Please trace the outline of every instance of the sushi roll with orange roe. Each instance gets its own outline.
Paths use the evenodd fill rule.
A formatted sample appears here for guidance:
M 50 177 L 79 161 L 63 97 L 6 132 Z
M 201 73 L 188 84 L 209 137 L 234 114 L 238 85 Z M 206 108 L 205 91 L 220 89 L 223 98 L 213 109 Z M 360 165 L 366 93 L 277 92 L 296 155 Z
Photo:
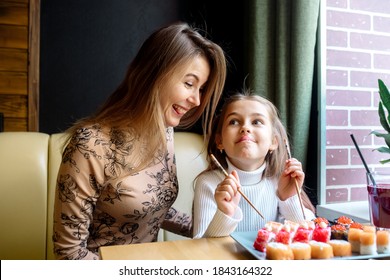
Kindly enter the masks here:
M 348 242 L 350 242 L 352 252 L 357 253 L 361 252 L 360 251 L 360 236 L 363 231 L 362 229 L 356 228 L 350 228 L 348 232 Z
M 350 226 L 354 221 L 350 218 L 346 216 L 340 216 L 339 218 L 335 220 L 335 223 L 341 225 L 345 226 L 348 229 Z
M 376 234 L 377 252 L 380 253 L 390 253 L 390 232 L 386 230 L 378 230 Z
M 363 229 L 363 225 L 357 222 L 352 222 L 349 227 L 350 228 L 355 228 L 363 230 L 361 229 Z
M 345 226 L 341 224 L 336 224 L 331 226 L 331 239 L 346 240 L 347 240 L 348 236 L 348 234 L 347 230 Z
M 319 225 L 322 221 L 323 222 L 327 225 L 329 225 L 329 221 L 325 218 L 321 217 L 318 217 L 313 220 L 313 221 L 315 225 Z
M 376 241 L 376 232 L 372 230 L 372 228 L 371 227 L 366 230 L 365 229 L 367 228 L 364 228 L 360 235 L 360 254 L 363 255 L 369 255 L 376 254 L 377 250 Z

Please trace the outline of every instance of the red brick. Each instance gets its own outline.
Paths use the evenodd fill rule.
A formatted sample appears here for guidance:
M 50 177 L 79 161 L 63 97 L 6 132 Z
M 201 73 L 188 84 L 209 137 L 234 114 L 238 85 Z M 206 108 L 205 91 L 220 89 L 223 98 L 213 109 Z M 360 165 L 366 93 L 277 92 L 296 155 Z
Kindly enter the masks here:
M 350 189 L 351 196 L 350 200 L 353 201 L 367 201 L 368 197 L 367 188 L 365 185 L 362 187 L 355 187 Z
M 327 0 L 326 2 L 326 6 L 329 7 L 348 8 L 347 7 L 347 0 Z
M 361 33 L 351 32 L 350 37 L 350 44 L 352 48 L 354 48 L 372 50 L 389 51 L 390 49 L 390 36 L 378 35 L 373 34 Z
M 351 86 L 355 87 L 366 88 L 364 87 L 378 89 L 378 79 L 382 79 L 383 80 L 385 84 L 389 84 L 390 86 L 390 74 L 388 74 L 377 72 L 352 71 L 351 70 L 350 76 L 350 80 Z
M 371 26 L 370 21 L 370 16 L 368 15 L 357 13 L 335 11 L 333 10 L 328 10 L 327 13 L 327 25 L 330 26 L 335 27 L 339 27 L 351 29 L 370 30 Z
M 350 135 L 353 134 L 359 146 L 362 142 L 367 143 L 364 145 L 370 145 L 371 143 L 371 139 L 369 135 L 371 131 L 370 129 L 327 129 L 326 132 L 326 143 L 328 147 L 331 146 L 354 146 L 352 139 Z M 365 142 L 368 141 L 370 142 Z
M 388 1 L 386 0 L 350 0 L 350 8 L 353 10 L 360 10 L 366 12 L 368 11 L 373 12 L 388 14 L 390 13 L 390 6 Z
M 328 126 L 348 126 L 348 111 L 346 110 L 326 110 L 326 121 Z
M 332 66 L 352 67 L 357 68 L 370 68 L 371 66 L 371 56 L 369 53 L 359 52 L 346 51 L 334 50 L 328 50 L 327 53 L 327 65 Z
M 366 180 L 365 176 L 366 172 L 364 167 L 360 168 L 354 168 L 350 167 L 352 168 L 336 169 L 327 169 L 326 174 L 326 185 L 329 186 L 343 186 L 348 185 L 365 184 Z
M 326 71 L 327 75 L 326 81 L 327 85 L 332 86 L 347 86 L 348 84 L 348 71 L 336 70 L 329 69 Z
M 386 156 L 383 154 L 377 151 L 373 151 L 373 148 L 364 148 L 359 146 L 359 148 L 365 161 L 367 165 L 372 165 L 379 164 L 381 160 L 386 159 L 390 157 L 390 155 Z M 360 156 L 355 148 L 351 149 L 351 164 L 353 165 L 357 165 L 360 167 L 364 167 L 364 165 Z
M 348 33 L 344 31 L 327 30 L 327 46 L 342 47 L 347 47 L 348 37 Z
M 327 90 L 326 101 L 326 105 L 331 106 L 371 106 L 371 92 L 367 91 L 340 90 Z
M 347 202 L 348 200 L 348 189 L 346 188 L 337 188 L 335 189 L 327 189 L 326 192 L 326 203 L 341 202 Z
M 377 69 L 385 69 L 389 70 L 390 68 L 390 55 L 376 54 L 374 54 L 374 68 Z
M 377 110 L 353 110 L 352 109 L 350 118 L 351 120 L 351 125 L 354 126 L 380 126 L 380 123 Z
M 373 19 L 373 29 L 376 31 L 385 32 L 390 33 L 390 18 L 388 17 L 382 17 L 374 16 Z
M 336 165 L 347 165 L 348 163 L 348 150 L 346 149 L 326 149 L 326 164 L 327 166 Z

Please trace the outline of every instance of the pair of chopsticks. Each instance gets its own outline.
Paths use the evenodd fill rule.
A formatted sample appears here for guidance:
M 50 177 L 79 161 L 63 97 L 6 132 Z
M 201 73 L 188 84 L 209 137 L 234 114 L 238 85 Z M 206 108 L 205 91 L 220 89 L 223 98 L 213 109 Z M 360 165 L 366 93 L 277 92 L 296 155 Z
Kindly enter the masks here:
M 306 218 L 303 205 L 302 199 L 299 186 L 298 185 L 298 181 L 294 177 L 295 183 L 296 191 L 298 195 L 299 200 L 302 212 L 304 219 L 305 221 L 306 219 Z M 291 159 L 291 154 L 289 146 L 286 139 L 285 140 L 285 145 L 287 150 L 288 158 Z
M 249 204 L 264 220 L 264 216 L 261 213 L 251 202 L 246 195 L 242 192 L 240 188 L 237 189 L 237 190 L 241 195 Z M 212 159 L 219 169 L 223 172 L 226 177 L 230 175 L 227 172 L 218 161 L 213 154 L 210 154 L 211 159 Z

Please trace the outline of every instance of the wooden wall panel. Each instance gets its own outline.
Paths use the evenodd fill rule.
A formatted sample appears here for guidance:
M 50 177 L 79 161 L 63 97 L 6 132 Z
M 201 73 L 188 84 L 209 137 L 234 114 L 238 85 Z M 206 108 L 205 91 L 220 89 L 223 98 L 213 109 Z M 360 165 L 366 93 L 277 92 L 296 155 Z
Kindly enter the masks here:
M 29 111 L 29 104 L 30 100 L 35 100 L 36 96 L 30 97 L 30 71 L 34 76 L 33 85 L 38 85 L 35 73 L 39 73 L 39 69 L 31 69 L 31 49 L 30 42 L 32 39 L 30 34 L 33 29 L 38 27 L 32 27 L 30 20 L 30 1 L 35 9 L 40 7 L 40 0 L 0 0 L 0 112 L 4 114 L 4 131 L 29 131 L 29 123 L 30 119 L 37 124 L 36 107 L 34 103 L 33 115 Z M 31 131 L 37 131 L 33 123 Z M 32 67 L 38 67 L 36 63 Z M 35 91 L 37 87 L 32 87 Z M 34 39 L 39 40 L 39 37 Z
M 27 73 L 11 72 L 0 72 L 0 94 L 12 94 L 27 95 Z
M 10 1 L 5 0 L 0 2 L 0 24 L 11 25 L 29 26 L 28 25 L 28 7 L 27 3 L 18 3 Z
M 27 49 L 28 47 L 28 28 L 24 26 L 1 25 L 0 25 L 0 35 L 1 33 L 0 42 L 0 48 L 6 48 Z

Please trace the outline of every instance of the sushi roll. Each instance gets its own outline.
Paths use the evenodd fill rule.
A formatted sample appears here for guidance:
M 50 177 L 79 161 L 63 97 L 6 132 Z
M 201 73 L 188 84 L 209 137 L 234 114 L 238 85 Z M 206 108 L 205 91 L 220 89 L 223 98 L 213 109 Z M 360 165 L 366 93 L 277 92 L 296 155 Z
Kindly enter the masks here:
M 316 226 L 320 224 L 322 222 L 323 222 L 327 225 L 329 225 L 329 221 L 325 218 L 321 217 L 318 217 L 313 220 L 313 221 Z
M 360 235 L 360 254 L 363 255 L 369 255 L 376 254 L 377 250 L 376 241 L 376 232 L 371 231 L 367 231 L 363 230 L 363 231 Z
M 292 233 L 293 236 L 299 227 L 300 225 L 300 224 L 289 220 L 285 220 L 283 227 L 286 231 L 288 231 Z
M 276 234 L 277 233 L 283 228 L 283 224 L 278 222 L 272 221 L 270 221 L 265 224 L 264 228 Z
M 290 244 L 290 247 L 292 251 L 294 256 L 294 260 L 307 260 L 311 259 L 311 246 L 307 243 L 298 242 L 294 242 Z
M 289 232 L 289 231 L 285 229 L 281 229 L 276 235 L 275 238 L 275 242 L 282 243 L 288 245 L 292 242 L 293 236 L 293 232 Z
M 265 252 L 266 246 L 268 242 L 273 241 L 274 237 L 275 239 L 275 234 L 271 231 L 268 230 L 264 228 L 258 231 L 256 238 L 253 245 L 255 249 L 261 252 Z
M 356 253 L 360 253 L 360 236 L 363 232 L 363 230 L 362 229 L 354 228 L 350 228 L 348 232 L 348 242 L 350 242 L 351 246 L 352 252 Z
M 348 229 L 350 226 L 354 221 L 350 218 L 346 216 L 340 216 L 339 218 L 335 220 L 335 224 L 337 224 L 342 225 Z
M 310 240 L 309 244 L 311 248 L 311 258 L 314 259 L 328 259 L 333 257 L 333 249 L 331 245 L 327 243 L 323 242 L 319 242 L 314 240 Z
M 294 258 L 293 252 L 289 245 L 277 242 L 269 242 L 266 247 L 266 259 L 271 260 L 293 260 Z
M 377 252 L 380 253 L 390 253 L 390 232 L 385 230 L 378 230 L 376 234 Z
M 313 230 L 301 227 L 299 227 L 295 234 L 293 238 L 293 242 L 295 242 L 308 243 L 311 239 Z
M 321 242 L 327 243 L 330 239 L 331 233 L 330 227 L 324 222 L 320 222 L 313 231 L 312 238 L 312 240 L 316 241 Z
M 363 230 L 361 229 L 363 229 L 363 225 L 357 222 L 352 222 L 354 223 L 351 223 L 349 228 L 355 228 Z
M 332 246 L 333 252 L 334 257 L 340 257 L 351 256 L 352 254 L 352 250 L 351 243 L 345 240 L 335 239 L 331 239 L 328 243 Z
M 331 239 L 347 240 L 348 238 L 348 234 L 347 230 L 345 226 L 341 224 L 336 224 L 331 226 Z

